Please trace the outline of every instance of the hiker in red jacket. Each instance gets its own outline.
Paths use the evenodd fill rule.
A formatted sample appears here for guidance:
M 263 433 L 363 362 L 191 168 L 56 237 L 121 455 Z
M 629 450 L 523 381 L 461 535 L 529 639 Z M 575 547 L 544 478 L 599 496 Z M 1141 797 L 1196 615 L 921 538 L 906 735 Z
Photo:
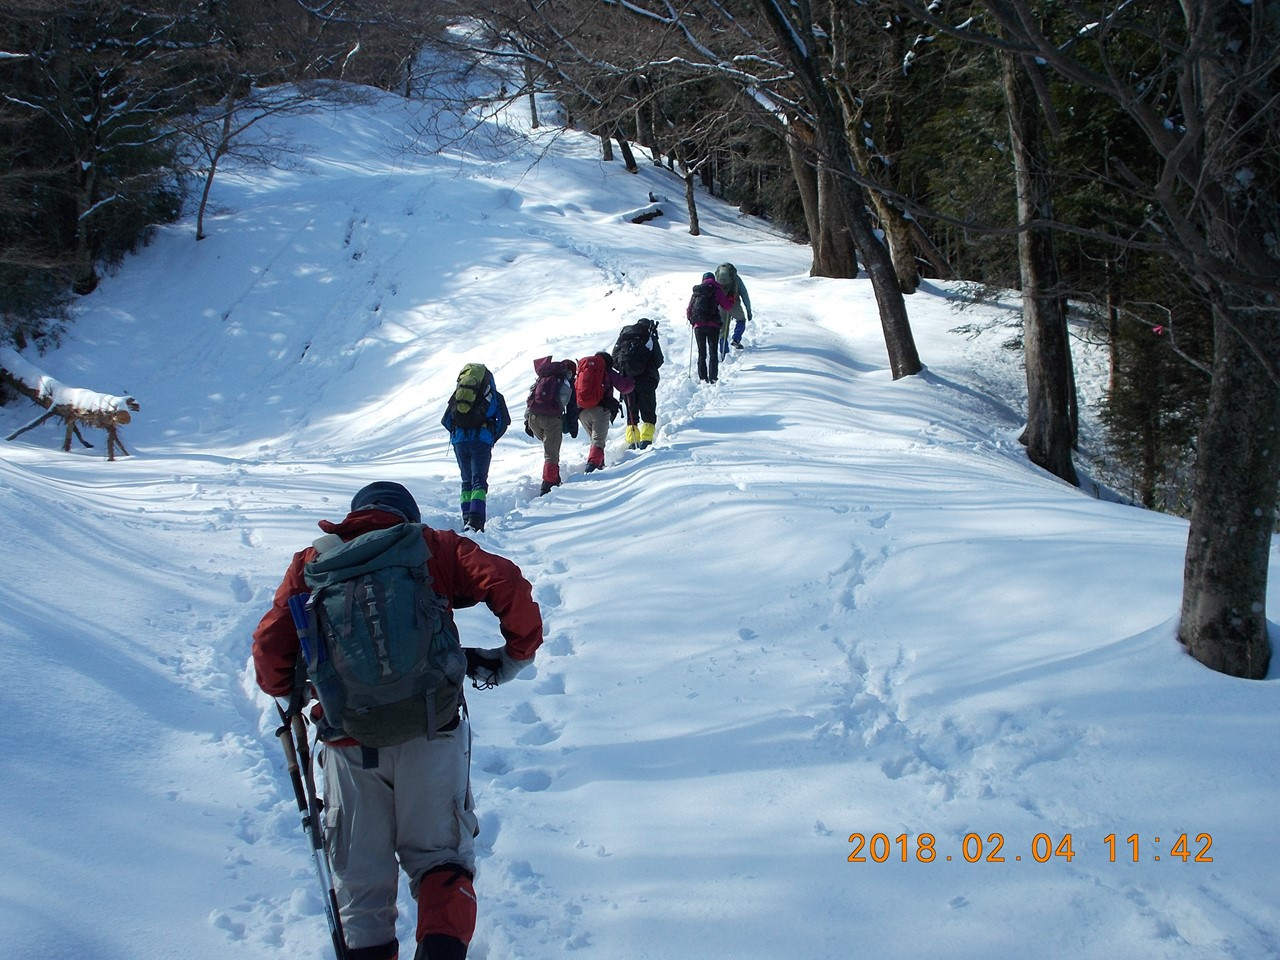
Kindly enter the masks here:
M 471 734 L 465 705 L 460 698 L 456 714 L 431 735 L 421 735 L 389 747 L 369 748 L 344 734 L 323 744 L 325 840 L 349 957 L 361 960 L 397 960 L 399 951 L 396 935 L 398 866 L 406 872 L 418 908 L 416 960 L 464 960 L 476 921 L 474 838 L 478 830 L 469 781 Z M 542 614 L 519 567 L 451 531 L 423 527 L 422 536 L 429 551 L 427 566 L 432 588 L 450 610 L 484 603 L 496 615 L 505 645 L 496 649 L 467 651 L 468 676 L 490 685 L 506 683 L 532 662 L 543 637 Z M 252 651 L 258 685 L 272 697 L 288 697 L 293 691 L 300 652 L 299 638 L 288 606 L 290 597 L 308 591 L 303 568 L 319 555 L 314 545 L 295 554 L 269 608 L 254 633 Z M 341 522 L 320 521 L 320 529 L 346 543 L 363 534 L 422 519 L 410 491 L 398 483 L 381 481 L 364 486 L 353 498 L 350 513 Z

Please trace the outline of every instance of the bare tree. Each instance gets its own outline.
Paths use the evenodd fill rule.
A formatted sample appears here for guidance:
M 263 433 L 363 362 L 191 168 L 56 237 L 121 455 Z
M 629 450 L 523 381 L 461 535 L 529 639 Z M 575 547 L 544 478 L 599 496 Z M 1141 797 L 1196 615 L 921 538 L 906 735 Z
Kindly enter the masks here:
M 59 7 L 34 23 L 28 33 L 29 55 L 10 69 L 20 70 L 22 79 L 5 92 L 10 106 L 25 113 L 24 131 L 40 136 L 65 170 L 61 187 L 65 198 L 66 232 L 72 255 L 72 286 L 78 294 L 92 290 L 98 281 L 96 263 L 110 242 L 114 221 L 146 217 L 147 198 L 165 194 L 171 175 L 168 164 L 172 146 L 168 121 L 187 104 L 185 99 L 197 83 L 182 67 L 190 59 L 192 19 L 160 0 L 127 9 L 101 0 Z
M 1270 5 L 1221 0 L 1193 2 L 1076 3 L 1058 7 L 1053 22 L 1044 25 L 1030 0 L 988 0 L 983 5 L 995 29 L 907 0 L 897 0 L 916 17 L 954 36 L 1039 59 L 1063 81 L 1087 89 L 1117 105 L 1143 135 L 1153 160 L 1153 177 L 1118 162 L 1107 173 L 1148 201 L 1147 239 L 1168 253 L 1210 306 L 1214 323 L 1214 352 L 1209 404 L 1200 429 L 1195 470 L 1195 490 L 1185 567 L 1179 637 L 1192 655 L 1214 669 L 1239 677 L 1262 678 L 1268 671 L 1271 654 L 1265 609 L 1268 566 L 1280 475 L 1280 337 L 1280 187 L 1280 26 Z
M 1000 55 L 1017 185 L 1019 267 L 1021 279 L 1024 356 L 1027 390 L 1027 425 L 1022 438 L 1032 462 L 1075 486 L 1079 481 L 1071 458 L 1077 435 L 1076 398 L 1066 318 L 1066 299 L 1062 292 L 1052 230 L 1047 224 L 1053 220 L 1050 163 L 1044 141 L 1042 107 L 1035 88 L 1040 66 L 1003 50 Z
M 753 4 L 769 27 L 803 93 L 813 119 L 819 169 L 832 175 L 843 205 L 843 212 L 853 240 L 865 264 L 877 301 L 892 373 L 894 379 L 919 373 L 922 367 L 911 330 L 902 293 L 888 250 L 876 236 L 866 209 L 866 200 L 849 146 L 845 121 L 824 79 L 824 69 L 814 39 L 817 33 L 807 2 L 791 3 L 785 11 L 777 0 L 753 0 Z

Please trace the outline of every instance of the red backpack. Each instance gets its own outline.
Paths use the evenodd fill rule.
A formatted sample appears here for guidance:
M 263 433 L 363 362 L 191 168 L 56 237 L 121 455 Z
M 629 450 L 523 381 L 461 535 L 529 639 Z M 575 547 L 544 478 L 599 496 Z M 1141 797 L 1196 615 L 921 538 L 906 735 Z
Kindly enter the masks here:
M 579 409 L 589 409 L 598 406 L 605 396 L 605 381 L 608 365 L 604 357 L 598 354 L 581 359 L 578 365 L 575 386 L 575 398 Z

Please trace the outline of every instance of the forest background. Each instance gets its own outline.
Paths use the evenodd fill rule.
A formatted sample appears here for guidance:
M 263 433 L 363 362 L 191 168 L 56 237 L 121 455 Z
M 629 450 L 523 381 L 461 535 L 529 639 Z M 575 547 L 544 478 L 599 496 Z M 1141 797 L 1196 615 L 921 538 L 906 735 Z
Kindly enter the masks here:
M 1023 294 L 1023 334 L 1009 345 L 1025 353 L 1029 397 L 1024 442 L 1032 462 L 1073 483 L 1075 458 L 1091 457 L 1091 471 L 1144 505 L 1191 517 L 1179 638 L 1198 659 L 1233 676 L 1264 677 L 1269 666 L 1265 588 L 1280 469 L 1280 444 L 1266 442 L 1280 424 L 1280 155 L 1276 103 L 1280 16 L 1274 3 L 1216 0 L 1195 4 L 1150 0 L 1121 4 L 1021 0 L 828 2 L 612 0 L 432 0 L 239 0 L 58 3 L 30 0 L 0 5 L 0 291 L 3 345 L 36 354 L 58 340 L 72 298 L 92 292 L 103 272 L 146 241 L 151 228 L 195 207 L 198 242 L 210 186 L 226 157 L 288 165 L 288 150 L 260 134 L 262 118 L 375 87 L 415 98 L 433 83 L 421 51 L 446 45 L 455 54 L 510 63 L 511 83 L 498 100 L 527 97 L 537 126 L 537 94 L 553 93 L 569 126 L 597 134 L 605 159 L 666 165 L 684 178 L 691 233 L 698 231 L 698 189 L 728 199 L 812 245 L 814 277 L 870 277 L 895 378 L 921 372 L 906 305 L 922 276 L 967 280 L 976 298 L 1010 287 Z M 1111 350 L 1106 448 L 1079 451 L 1068 315 Z M 22 378 L 5 371 L 10 394 L 24 393 Z

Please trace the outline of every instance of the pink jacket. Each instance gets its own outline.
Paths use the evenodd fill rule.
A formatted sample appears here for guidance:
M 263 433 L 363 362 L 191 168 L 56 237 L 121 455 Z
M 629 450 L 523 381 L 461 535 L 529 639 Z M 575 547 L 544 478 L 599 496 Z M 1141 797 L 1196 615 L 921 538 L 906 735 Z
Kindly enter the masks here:
M 736 301 L 724 291 L 723 287 L 712 277 L 708 277 L 702 280 L 702 285 L 710 285 L 714 291 L 717 303 L 722 310 L 731 312 Z M 691 314 L 692 301 L 686 308 L 686 319 L 695 326 L 719 326 L 719 318 L 716 324 L 702 323 L 695 323 Z

